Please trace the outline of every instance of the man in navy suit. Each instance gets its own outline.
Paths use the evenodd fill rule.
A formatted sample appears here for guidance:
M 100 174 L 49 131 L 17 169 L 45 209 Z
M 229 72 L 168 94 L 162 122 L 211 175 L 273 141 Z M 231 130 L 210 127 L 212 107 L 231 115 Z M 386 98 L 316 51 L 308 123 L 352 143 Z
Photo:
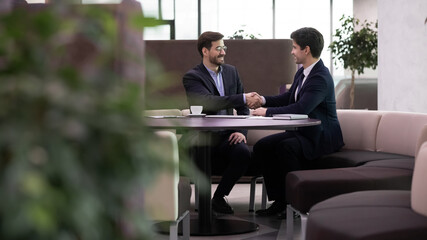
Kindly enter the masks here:
M 223 63 L 227 48 L 224 44 L 223 35 L 217 32 L 205 32 L 198 38 L 198 50 L 202 58 L 202 62 L 184 75 L 183 80 L 183 84 L 186 92 L 189 105 L 199 105 L 203 106 L 203 112 L 210 115 L 216 114 L 227 115 L 232 115 L 235 108 L 238 115 L 249 115 L 249 110 L 246 104 L 253 105 L 260 101 L 260 97 L 252 93 L 245 93 L 236 67 Z M 231 215 L 234 211 L 224 198 L 228 195 L 237 181 L 246 171 L 250 163 L 251 157 L 250 152 L 246 143 L 246 137 L 247 131 L 221 131 L 213 134 L 212 165 L 214 174 L 222 173 L 222 178 L 214 194 L 212 201 L 212 207 L 214 211 Z
M 324 43 L 322 34 L 314 28 L 302 28 L 292 33 L 293 48 L 291 53 L 294 57 L 296 63 L 302 65 L 295 75 L 293 83 L 289 91 L 280 95 L 262 97 L 263 107 L 255 109 L 253 114 L 260 116 L 271 116 L 275 114 L 306 114 L 311 118 L 321 120 L 321 125 L 301 128 L 296 131 L 289 131 L 265 137 L 257 142 L 254 147 L 254 154 L 256 162 L 261 168 L 266 186 L 269 199 L 275 201 L 270 207 L 264 210 L 259 210 L 255 213 L 261 216 L 269 216 L 283 213 L 286 208 L 286 191 L 285 186 L 286 174 L 291 171 L 303 169 L 306 165 L 310 165 L 310 161 L 323 155 L 337 151 L 344 145 L 340 125 L 337 118 L 334 84 L 332 77 L 320 58 Z

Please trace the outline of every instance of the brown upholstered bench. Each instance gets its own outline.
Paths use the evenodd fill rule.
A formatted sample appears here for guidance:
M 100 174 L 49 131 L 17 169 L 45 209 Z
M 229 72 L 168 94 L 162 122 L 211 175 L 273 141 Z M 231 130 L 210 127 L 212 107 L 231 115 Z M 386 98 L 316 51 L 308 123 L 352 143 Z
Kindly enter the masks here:
M 344 194 L 324 201 L 314 206 L 311 210 L 308 219 L 307 234 L 307 239 L 311 240 L 322 239 L 336 240 L 351 239 L 377 240 L 386 239 L 427 239 L 427 217 L 419 214 L 412 210 L 410 200 L 411 191 L 387 190 L 380 190 L 376 191 L 367 191 Z
M 422 145 L 416 161 L 411 191 L 388 190 L 368 191 L 363 191 L 340 195 L 321 202 L 313 206 L 308 217 L 307 230 L 306 236 L 308 240 L 327 239 L 333 240 L 352 239 L 378 240 L 387 239 L 427 239 L 427 191 L 425 187 L 427 166 L 427 142 Z
M 413 169 L 402 169 L 404 168 L 365 166 L 367 167 L 361 167 L 341 168 L 332 170 L 321 170 L 299 171 L 288 175 L 287 180 L 287 189 L 288 203 L 292 203 L 292 207 L 303 213 L 307 213 L 314 204 L 334 196 L 345 193 L 364 190 L 387 189 L 395 189 L 410 190 Z M 385 160 L 391 162 L 394 160 Z M 409 162 L 413 164 L 413 161 L 407 161 Z
M 410 190 L 415 154 L 421 143 L 427 139 L 427 114 L 355 110 L 338 110 L 338 117 L 342 128 L 345 145 L 342 151 L 324 157 L 315 162 L 315 166 L 322 169 L 295 171 L 287 175 L 287 186 L 288 216 L 292 216 L 293 212 L 299 213 L 301 217 L 301 231 L 304 238 L 307 216 L 313 204 L 341 194 L 365 190 Z M 293 234 L 293 217 L 287 217 L 287 235 L 290 240 Z
M 323 156 L 314 162 L 312 167 L 315 169 L 322 169 L 354 167 L 360 166 L 368 163 L 377 161 L 395 159 L 408 160 L 413 163 L 414 157 L 412 156 L 391 153 L 363 150 L 358 150 L 344 149 L 338 152 Z

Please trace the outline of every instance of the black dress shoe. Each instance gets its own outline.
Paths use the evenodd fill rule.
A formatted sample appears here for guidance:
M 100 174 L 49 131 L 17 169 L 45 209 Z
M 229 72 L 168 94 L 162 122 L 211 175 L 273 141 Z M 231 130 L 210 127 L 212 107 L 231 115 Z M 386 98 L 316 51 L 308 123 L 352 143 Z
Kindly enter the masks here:
M 223 197 L 216 197 L 212 198 L 212 208 L 215 212 L 225 214 L 233 214 L 234 212 L 234 210 L 232 208 Z
M 282 213 L 285 212 L 286 208 L 286 202 L 276 201 L 269 207 L 269 208 L 256 211 L 256 214 L 259 216 L 277 216 L 277 215 Z
M 285 211 L 283 212 L 278 214 L 278 219 L 284 220 L 282 219 L 287 219 L 287 211 Z M 298 219 L 300 216 L 298 213 L 294 212 L 293 215 L 293 219 Z

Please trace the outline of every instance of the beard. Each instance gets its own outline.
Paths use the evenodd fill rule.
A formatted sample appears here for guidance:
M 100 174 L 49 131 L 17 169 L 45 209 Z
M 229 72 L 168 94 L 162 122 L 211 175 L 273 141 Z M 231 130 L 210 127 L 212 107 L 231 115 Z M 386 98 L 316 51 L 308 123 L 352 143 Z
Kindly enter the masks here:
M 224 56 L 226 55 L 219 55 L 217 56 L 211 56 L 210 55 L 209 60 L 211 63 L 216 65 L 219 66 L 223 64 L 224 64 Z

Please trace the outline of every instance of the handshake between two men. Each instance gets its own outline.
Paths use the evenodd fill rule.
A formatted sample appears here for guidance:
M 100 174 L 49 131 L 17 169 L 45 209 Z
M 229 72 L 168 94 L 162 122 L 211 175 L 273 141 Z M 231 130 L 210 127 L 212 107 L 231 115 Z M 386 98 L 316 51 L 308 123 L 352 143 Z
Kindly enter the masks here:
M 261 107 L 264 103 L 264 98 L 256 92 L 245 93 L 246 103 L 246 105 L 251 109 L 255 109 L 252 111 L 252 115 L 259 116 L 265 116 L 266 112 L 266 108 L 261 108 Z
M 245 95 L 246 99 L 246 103 L 249 108 L 251 109 L 255 109 L 261 107 L 263 104 L 263 98 L 259 94 L 255 92 L 250 92 L 252 93 L 246 93 Z

